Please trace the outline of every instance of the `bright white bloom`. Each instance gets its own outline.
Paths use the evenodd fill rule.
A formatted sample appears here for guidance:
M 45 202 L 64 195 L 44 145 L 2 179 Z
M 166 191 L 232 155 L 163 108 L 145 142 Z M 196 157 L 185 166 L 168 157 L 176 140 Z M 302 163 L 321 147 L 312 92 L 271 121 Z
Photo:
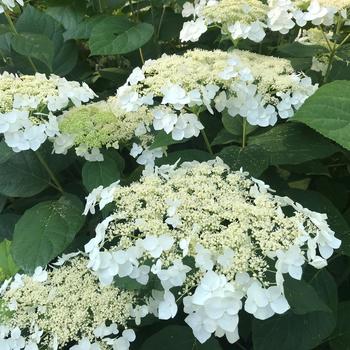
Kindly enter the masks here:
M 67 154 L 68 150 L 74 145 L 74 139 L 71 135 L 63 134 L 59 134 L 58 136 L 54 138 L 54 143 L 53 145 L 54 149 L 54 153 L 59 154 Z
M 140 305 L 138 305 L 134 308 L 132 308 L 130 313 L 132 317 L 134 317 L 136 326 L 141 324 L 141 319 L 149 314 L 149 310 L 147 305 L 138 306 Z
M 190 99 L 187 94 L 185 90 L 179 85 L 175 84 L 172 84 L 162 89 L 162 92 L 164 96 L 162 102 L 162 104 L 169 104 L 173 105 L 175 109 L 181 109 L 184 105 L 189 103 Z
M 280 251 L 282 250 L 277 251 L 277 261 L 275 266 L 277 270 L 277 273 L 288 273 L 291 277 L 295 279 L 300 280 L 302 276 L 302 266 L 305 261 L 305 259 L 299 246 L 291 246 L 288 251 Z
M 176 302 L 174 295 L 168 290 L 167 289 L 164 293 L 163 300 L 159 302 L 158 311 L 158 315 L 159 319 L 163 320 L 167 320 L 176 316 L 178 308 Z
M 114 334 L 115 335 L 119 333 L 117 324 L 113 323 L 108 326 L 104 325 L 106 324 L 104 323 L 100 325 L 94 330 L 94 334 L 96 338 L 101 338 L 101 339 L 107 336 Z
M 188 266 L 183 264 L 184 263 L 180 260 L 176 259 L 172 265 L 166 269 L 161 269 L 156 273 L 162 285 L 165 290 L 168 290 L 174 287 L 178 287 L 182 286 L 186 279 L 186 274 L 192 269 Z
M 158 109 L 153 112 L 154 121 L 153 119 L 153 126 L 155 130 L 163 130 L 168 134 L 173 131 L 175 125 L 177 121 L 177 115 L 168 111 Z
M 128 78 L 127 81 L 130 85 L 135 85 L 139 82 L 144 80 L 145 78 L 145 77 L 142 71 L 143 70 L 138 67 L 136 67 L 132 72 Z
M 142 241 L 142 245 L 145 250 L 154 258 L 159 258 L 163 251 L 165 251 L 169 250 L 172 246 L 174 242 L 174 240 L 172 237 L 164 235 L 159 237 L 150 235 L 146 236 Z
M 34 281 L 39 282 L 45 282 L 47 280 L 48 276 L 48 275 L 47 271 L 42 268 L 40 266 L 36 268 L 32 277 Z
M 192 329 L 196 338 L 202 343 L 209 339 L 213 332 L 220 337 L 226 335 L 227 339 L 232 343 L 238 340 L 238 333 L 237 329 L 238 323 L 238 313 L 242 306 L 241 300 L 242 295 L 238 292 L 232 284 L 227 282 L 225 277 L 212 271 L 208 271 L 204 276 L 200 282 L 193 295 L 184 298 L 184 311 L 190 315 L 186 317 L 185 321 Z
M 188 21 L 190 22 L 185 22 L 182 29 L 180 33 L 180 40 L 184 42 L 189 41 L 195 42 L 199 40 L 200 36 L 207 31 L 207 26 L 205 23 L 204 19 L 200 18 L 197 18 L 199 19 Z
M 254 317 L 259 319 L 264 320 L 272 316 L 276 313 L 281 314 L 287 311 L 290 307 L 280 288 L 276 286 L 269 287 L 268 289 L 264 289 L 259 281 L 254 281 L 248 289 L 247 292 L 247 299 L 245 302 L 245 311 L 246 311 L 254 315 Z
M 200 130 L 204 130 L 204 127 L 195 114 L 184 113 L 179 116 L 172 132 L 172 138 L 175 140 L 181 140 L 185 138 L 198 137 Z
M 143 150 L 142 146 L 139 145 L 135 143 L 134 142 L 130 151 L 130 155 L 134 158 L 138 158 L 136 157 L 141 154 L 143 151 Z
M 145 149 L 137 159 L 136 162 L 141 165 L 144 165 L 146 169 L 153 169 L 153 168 L 155 164 L 155 160 L 156 158 L 160 158 L 163 156 L 163 152 L 162 148 L 157 148 L 153 149 Z
M 125 85 L 118 88 L 117 93 L 118 103 L 122 109 L 126 112 L 137 111 L 140 106 L 139 101 L 139 96 L 132 86 Z

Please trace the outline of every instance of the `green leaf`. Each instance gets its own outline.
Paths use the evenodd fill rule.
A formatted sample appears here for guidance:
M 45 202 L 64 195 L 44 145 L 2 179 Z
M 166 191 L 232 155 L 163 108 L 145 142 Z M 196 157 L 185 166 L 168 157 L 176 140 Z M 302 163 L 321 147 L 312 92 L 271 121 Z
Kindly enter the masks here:
M 350 130 L 350 81 L 336 81 L 323 86 L 313 95 L 305 101 L 305 102 L 297 112 L 293 118 L 293 120 L 303 122 L 323 135 L 335 141 L 344 147 L 350 150 L 350 140 L 349 136 Z
M 94 26 L 101 22 L 105 20 L 106 16 L 96 16 L 94 17 L 88 18 L 83 21 L 80 23 L 74 28 L 67 28 L 63 35 L 65 40 L 74 39 L 89 39 L 91 33 Z
M 54 53 L 54 48 L 53 44 L 49 38 L 43 35 L 38 34 L 26 33 L 22 33 L 13 37 L 11 43 L 13 50 L 22 55 L 27 57 L 34 58 L 42 62 L 47 65 L 51 70 Z
M 234 135 L 226 130 L 227 129 L 221 129 L 215 137 L 211 143 L 211 146 L 222 145 L 228 144 L 234 142 L 240 143 L 242 142 L 242 138 L 239 136 Z
M 333 350 L 350 350 L 350 301 L 346 301 L 339 303 L 338 316 L 337 325 L 335 330 L 331 337 L 330 345 Z
M 3 34 L 0 34 L 0 55 L 5 58 L 5 57 L 10 56 L 11 52 L 11 41 L 14 35 L 13 33 L 7 33 Z
M 5 162 L 11 158 L 14 153 L 11 148 L 7 146 L 4 140 L 0 141 L 0 164 L 1 164 Z
M 233 170 L 240 170 L 242 167 L 244 171 L 248 171 L 252 176 L 258 177 L 267 169 L 269 165 L 269 161 L 267 156 L 264 150 L 260 147 L 256 145 L 249 145 L 243 148 L 236 146 L 231 146 L 223 148 L 217 155 Z
M 63 44 L 63 33 L 64 29 L 60 24 L 49 15 L 36 9 L 33 6 L 27 5 L 24 9 L 22 13 L 16 22 L 16 28 L 19 33 L 31 33 L 35 34 L 44 35 L 49 38 L 52 42 L 54 46 L 55 53 L 59 51 Z
M 65 76 L 73 70 L 76 65 L 78 61 L 78 49 L 76 43 L 73 41 L 66 41 L 62 47 L 55 55 L 53 62 L 53 67 L 52 69 L 54 73 L 61 76 Z
M 12 240 L 13 235 L 15 226 L 20 217 L 19 215 L 11 213 L 5 213 L 0 215 L 0 240 L 8 238 L 6 239 Z
M 7 197 L 0 194 L 0 214 L 3 211 L 6 205 L 7 201 Z
M 35 155 L 33 151 L 26 151 L 24 152 L 16 153 L 6 162 L 0 166 L 0 193 L 9 197 L 30 197 L 44 190 L 48 186 L 50 181 L 49 176 Z
M 288 56 L 300 58 L 313 57 L 317 56 L 316 55 L 328 52 L 327 48 L 324 47 L 320 45 L 308 45 L 302 44 L 298 42 L 293 42 L 295 43 L 291 43 L 278 46 L 277 51 L 282 54 Z
M 289 311 L 288 313 L 280 316 L 275 316 L 269 319 L 263 321 L 255 320 L 253 322 L 253 338 L 254 350 L 269 350 L 273 349 L 294 350 L 308 350 L 313 349 L 323 341 L 333 330 L 335 323 L 334 319 L 330 315 L 330 313 L 320 312 L 315 312 L 303 315 L 295 315 Z
M 129 21 L 126 17 L 120 16 L 113 16 L 107 18 L 93 27 L 89 41 L 89 46 L 91 51 L 91 55 L 106 55 L 123 54 L 131 52 L 141 47 L 151 39 L 154 30 L 152 25 L 147 23 L 140 23 L 136 24 Z
M 87 190 L 90 192 L 95 188 L 101 185 L 105 187 L 116 181 L 120 179 L 121 174 L 117 162 L 113 158 L 109 157 L 104 157 L 104 162 L 86 162 L 83 167 L 82 171 L 83 183 Z
M 64 251 L 73 240 L 75 236 L 84 223 L 85 219 L 82 215 L 83 207 L 81 203 L 76 197 L 67 194 L 56 201 L 51 201 L 41 202 L 25 212 L 16 225 L 13 240 L 12 252 L 15 262 L 26 272 L 31 272 L 38 266 L 44 266 Z
M 325 271 L 318 271 L 309 282 L 317 293 L 318 297 L 327 305 L 332 312 L 322 312 L 318 311 L 300 315 L 294 314 L 290 311 L 282 315 L 276 315 L 269 319 L 262 321 L 255 319 L 253 321 L 253 338 L 254 350 L 269 350 L 273 349 L 294 350 L 307 350 L 314 349 L 328 337 L 334 329 L 336 324 L 336 315 L 337 287 L 332 277 Z
M 6 239 L 0 243 L 0 281 L 2 281 L 11 277 L 17 273 L 19 269 L 16 265 L 12 257 L 11 252 L 11 242 Z
M 306 314 L 311 312 L 318 311 L 330 312 L 331 310 L 319 296 L 316 291 L 311 285 L 301 279 L 300 281 L 285 275 L 284 289 L 286 298 L 293 312 L 300 315 Z
M 51 6 L 53 7 L 48 7 L 45 12 L 52 17 L 58 22 L 67 30 L 75 30 L 78 24 L 82 22 L 84 17 L 81 13 L 75 10 L 71 7 L 65 6 Z
M 158 332 L 148 338 L 141 346 L 140 350 L 153 350 L 157 349 L 178 350 L 191 350 L 195 349 L 202 350 L 221 350 L 221 347 L 218 341 L 214 338 L 209 339 L 208 341 L 201 345 L 194 337 L 190 328 L 186 326 L 171 325 L 164 328 Z
M 291 164 L 296 164 L 316 159 L 325 158 L 337 152 L 338 148 L 326 139 L 311 129 L 299 123 L 283 123 L 285 124 L 276 125 L 265 133 L 255 136 L 251 136 L 249 139 L 249 145 L 255 145 L 264 150 L 266 155 L 268 157 L 270 165 Z

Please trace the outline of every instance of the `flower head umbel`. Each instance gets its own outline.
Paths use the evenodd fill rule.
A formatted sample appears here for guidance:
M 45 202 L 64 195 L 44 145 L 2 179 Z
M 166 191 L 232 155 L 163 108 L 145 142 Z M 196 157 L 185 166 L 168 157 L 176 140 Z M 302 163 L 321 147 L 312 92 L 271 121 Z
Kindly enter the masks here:
M 207 31 L 210 26 L 219 26 L 223 34 L 232 40 L 243 39 L 249 39 L 255 42 L 261 42 L 264 38 L 268 30 L 281 33 L 286 34 L 296 26 L 300 27 L 304 27 L 308 24 L 317 26 L 320 25 L 331 26 L 338 20 L 336 16 L 347 19 L 348 15 L 347 11 L 350 7 L 350 2 L 345 0 L 270 0 L 265 5 L 263 1 L 255 0 L 195 0 L 192 2 L 185 2 L 182 13 L 183 17 L 192 17 L 193 19 L 184 23 L 180 36 L 181 41 L 198 41 L 201 35 Z
M 174 292 L 180 290 L 179 295 L 183 296 L 184 311 L 187 315 L 185 320 L 200 342 L 205 342 L 213 333 L 220 337 L 225 336 L 232 343 L 238 339 L 238 313 L 242 309 L 260 319 L 265 319 L 288 310 L 289 306 L 284 294 L 284 274 L 288 274 L 293 278 L 300 280 L 305 263 L 320 269 L 327 264 L 327 260 L 341 244 L 328 225 L 326 215 L 313 212 L 285 197 L 273 196 L 270 188 L 261 181 L 247 176 L 245 172 L 231 172 L 221 159 L 204 163 L 192 162 L 183 164 L 177 169 L 169 169 L 168 175 L 158 174 L 144 176 L 141 180 L 126 187 L 116 187 L 113 191 L 114 202 L 117 209 L 96 228 L 96 236 L 84 248 L 89 257 L 89 267 L 103 285 L 110 285 L 115 277 L 130 278 L 143 285 L 157 278 L 161 286 L 154 290 L 147 303 L 148 311 L 161 319 L 168 319 L 176 316 L 178 308 Z M 292 215 L 283 213 L 285 205 L 292 209 Z M 141 315 L 141 309 L 137 309 L 134 314 Z
M 136 298 L 135 293 L 128 291 L 122 291 L 113 286 L 104 287 L 100 286 L 97 279 L 86 268 L 87 261 L 83 258 L 77 257 L 70 260 L 60 267 L 47 272 L 41 268 L 37 268 L 33 276 L 17 275 L 13 282 L 3 291 L 2 298 L 7 308 L 11 310 L 11 316 L 2 321 L 1 327 L 2 331 L 0 339 L 1 349 L 28 350 L 43 348 L 64 348 L 76 350 L 86 350 L 119 349 L 118 344 L 125 344 L 120 349 L 129 349 L 129 343 L 135 339 L 135 335 L 132 330 L 126 330 L 127 322 L 131 317 L 130 311 L 133 307 Z M 17 343 L 14 347 L 14 339 Z M 109 344 L 107 348 L 103 344 Z
M 292 117 L 294 113 L 315 90 L 318 86 L 312 84 L 311 79 L 294 71 L 289 60 L 238 50 L 234 50 L 228 53 L 219 50 L 209 51 L 196 49 L 186 52 L 182 55 L 163 55 L 160 59 L 147 61 L 142 68 L 143 76 L 142 80 L 133 85 L 127 84 L 129 101 L 133 100 L 133 106 L 137 111 L 143 103 L 145 96 L 152 96 L 158 99 L 149 110 L 153 117 L 153 130 L 162 130 L 167 134 L 171 134 L 172 138 L 177 141 L 197 136 L 204 127 L 200 119 L 200 113 L 206 110 L 212 114 L 226 110 L 231 117 L 239 116 L 247 119 L 248 123 L 264 127 L 274 125 L 279 117 L 284 119 Z M 116 102 L 121 109 L 128 110 L 125 104 L 126 95 L 117 91 Z
M 112 148 L 117 149 L 121 146 L 130 146 L 135 140 L 144 146 L 152 141 L 151 135 L 145 135 L 152 121 L 152 116 L 147 107 L 142 107 L 136 112 L 124 112 L 115 102 L 115 98 L 111 98 L 107 101 L 103 101 L 78 107 L 74 107 L 66 112 L 59 120 L 59 129 L 62 136 L 71 138 L 71 146 L 75 145 L 77 154 L 82 156 L 91 161 L 96 160 L 102 160 L 100 151 L 104 148 Z M 54 144 L 56 153 L 62 153 L 59 145 Z
M 47 139 L 54 140 L 57 138 L 62 138 L 58 128 L 57 114 L 69 107 L 70 105 L 79 106 L 83 103 L 87 102 L 96 96 L 92 90 L 84 83 L 83 84 L 53 75 L 47 76 L 37 73 L 32 76 L 28 75 L 18 76 L 5 72 L 0 77 L 0 131 L 4 136 L 5 142 L 16 152 L 18 152 L 30 149 L 36 151 Z

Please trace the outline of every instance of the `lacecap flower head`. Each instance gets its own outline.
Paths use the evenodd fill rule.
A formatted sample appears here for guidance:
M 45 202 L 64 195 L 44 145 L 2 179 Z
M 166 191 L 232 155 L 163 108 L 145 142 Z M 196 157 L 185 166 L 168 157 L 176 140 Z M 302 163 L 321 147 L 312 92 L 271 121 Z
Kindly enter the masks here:
M 0 131 L 4 136 L 5 142 L 16 152 L 32 149 L 30 150 L 36 151 L 47 138 L 53 139 L 60 135 L 56 116 L 71 105 L 78 106 L 89 101 L 96 96 L 92 90 L 84 83 L 83 84 L 53 75 L 47 76 L 43 74 L 27 75 L 19 76 L 5 72 L 0 77 Z
M 113 97 L 108 100 L 90 104 L 78 107 L 74 107 L 62 115 L 59 119 L 59 129 L 62 137 L 57 139 L 54 145 L 56 153 L 65 153 L 69 147 L 75 146 L 77 154 L 83 156 L 89 160 L 102 160 L 100 150 L 104 148 L 113 148 L 118 149 L 122 146 L 131 146 L 133 138 L 144 145 L 152 141 L 150 135 L 145 135 L 149 126 L 152 121 L 152 116 L 148 108 L 142 107 L 136 112 L 124 112 L 116 103 Z M 60 140 L 68 140 L 63 148 Z
M 182 13 L 183 17 L 192 17 L 192 20 L 185 22 L 179 38 L 183 41 L 198 41 L 201 35 L 207 31 L 208 27 L 213 26 L 219 26 L 223 34 L 227 36 L 234 41 L 238 39 L 249 39 L 255 42 L 261 42 L 264 38 L 268 30 L 281 33 L 286 34 L 296 26 L 305 28 L 306 24 L 331 26 L 338 20 L 337 16 L 342 18 L 341 20 L 347 19 L 348 15 L 347 11 L 350 6 L 349 0 L 270 0 L 265 5 L 263 1 L 255 0 L 196 0 L 184 4 Z
M 153 126 L 155 130 L 163 130 L 175 140 L 180 140 L 198 135 L 203 126 L 198 118 L 201 111 L 207 110 L 213 115 L 215 108 L 219 113 L 226 111 L 232 117 L 240 116 L 247 119 L 248 123 L 254 125 L 265 126 L 274 125 L 279 117 L 284 119 L 292 117 L 296 109 L 316 90 L 317 86 L 312 84 L 311 79 L 301 74 L 296 73 L 288 60 L 239 50 L 224 52 L 219 50 L 207 51 L 197 49 L 192 51 L 188 51 L 181 55 L 163 55 L 160 59 L 147 61 L 142 69 L 138 68 L 134 71 L 125 85 L 117 90 L 117 101 L 121 109 L 136 111 L 141 105 L 152 104 Z M 138 79 L 132 79 L 137 73 Z M 131 85 L 130 80 L 134 81 Z
M 144 316 L 149 312 L 161 319 L 175 318 L 179 306 L 176 294 L 182 296 L 186 322 L 192 329 L 197 339 L 203 343 L 213 334 L 219 337 L 225 336 L 232 343 L 238 339 L 238 314 L 241 309 L 262 320 L 287 311 L 289 306 L 284 294 L 284 275 L 288 274 L 295 279 L 301 279 L 304 266 L 308 264 L 319 269 L 327 265 L 327 260 L 341 244 L 328 225 L 326 215 L 310 211 L 286 197 L 279 197 L 273 194 L 269 186 L 241 171 L 233 172 L 219 159 L 204 163 L 192 162 L 183 164 L 178 168 L 174 167 L 158 168 L 155 174 L 144 176 L 141 180 L 126 187 L 115 186 L 110 189 L 116 210 L 96 227 L 96 235 L 84 248 L 89 257 L 88 266 L 104 285 L 110 285 L 116 277 L 135 279 L 142 286 L 157 278 L 160 284 L 144 306 Z M 98 202 L 89 203 L 90 208 Z
M 16 275 L 12 281 L 7 281 L 1 288 L 3 305 L 0 338 L 0 349 L 29 350 L 36 350 L 46 348 L 55 350 L 65 348 L 73 350 L 81 350 L 92 349 L 96 350 L 119 349 L 128 349 L 130 342 L 136 338 L 133 330 L 127 330 L 127 321 L 132 318 L 130 313 L 136 300 L 135 293 L 128 291 L 122 291 L 112 286 L 102 287 L 95 276 L 86 269 L 87 262 L 85 258 L 75 257 L 63 265 L 48 272 L 40 267 L 36 269 L 33 276 L 21 275 Z

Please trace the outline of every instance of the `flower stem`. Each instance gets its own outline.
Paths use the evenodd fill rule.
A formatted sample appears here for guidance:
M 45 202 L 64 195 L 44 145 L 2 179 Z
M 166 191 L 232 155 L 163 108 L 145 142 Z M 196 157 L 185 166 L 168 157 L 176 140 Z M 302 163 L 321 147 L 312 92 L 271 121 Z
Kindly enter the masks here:
M 142 49 L 140 48 L 139 49 L 140 58 L 141 60 L 143 66 L 145 63 L 145 62 Z
M 64 193 L 64 192 L 63 188 L 53 172 L 52 171 L 45 160 L 39 152 L 40 151 L 37 151 L 33 153 L 35 153 L 38 159 L 45 169 L 46 170 L 55 186 L 54 187 L 62 193 Z
M 15 35 L 19 35 L 19 34 L 16 29 L 12 20 L 8 13 L 5 10 L 4 14 L 6 18 L 11 30 Z M 37 72 L 37 69 L 34 63 L 30 57 L 28 56 L 26 56 L 34 72 Z
M 247 123 L 246 118 L 243 118 L 242 129 L 242 150 L 244 147 L 245 149 L 247 136 L 246 131 Z
M 209 141 L 207 136 L 203 128 L 201 131 L 201 134 L 203 138 L 209 153 L 212 155 L 214 154 Z

